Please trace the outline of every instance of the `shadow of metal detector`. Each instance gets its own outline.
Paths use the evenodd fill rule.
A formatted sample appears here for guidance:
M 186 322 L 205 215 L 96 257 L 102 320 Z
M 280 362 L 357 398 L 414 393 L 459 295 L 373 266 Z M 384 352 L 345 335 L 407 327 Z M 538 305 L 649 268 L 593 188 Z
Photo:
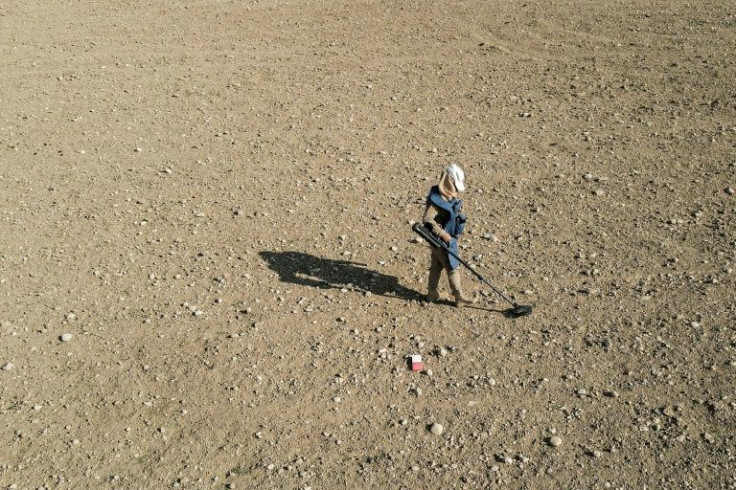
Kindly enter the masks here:
M 504 316 L 508 318 L 517 318 L 531 314 L 533 308 L 529 305 L 521 305 L 512 301 L 505 294 L 495 287 L 456 254 L 442 241 L 433 235 L 426 227 L 419 223 L 415 223 L 411 228 L 434 248 L 441 248 L 456 259 L 463 265 L 481 281 L 487 285 L 507 302 L 513 306 L 503 311 Z

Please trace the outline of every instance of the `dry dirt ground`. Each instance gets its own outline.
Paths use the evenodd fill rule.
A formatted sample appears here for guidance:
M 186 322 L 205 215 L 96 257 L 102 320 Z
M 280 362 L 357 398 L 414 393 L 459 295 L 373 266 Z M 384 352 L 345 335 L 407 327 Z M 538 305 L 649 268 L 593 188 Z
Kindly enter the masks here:
M 356 0 L 230 1 L 9 0 L 0 4 L 0 482 L 1 488 L 427 488 L 736 489 L 736 286 L 736 13 L 731 1 Z M 464 273 L 466 288 L 481 295 L 476 309 L 424 304 L 429 250 L 413 236 L 409 223 L 420 218 L 426 191 L 450 161 L 458 161 L 469 174 L 465 208 L 471 220 L 461 251 L 486 278 L 535 312 L 515 321 L 502 316 L 505 301 Z M 423 354 L 428 371 L 413 374 L 406 365 L 409 354 Z M 428 430 L 436 422 L 445 428 L 439 436 Z

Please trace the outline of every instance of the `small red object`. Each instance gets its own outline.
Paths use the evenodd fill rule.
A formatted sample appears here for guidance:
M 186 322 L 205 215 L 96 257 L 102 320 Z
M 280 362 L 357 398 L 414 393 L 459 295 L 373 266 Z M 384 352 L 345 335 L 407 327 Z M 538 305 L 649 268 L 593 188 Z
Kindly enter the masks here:
M 411 367 L 412 371 L 417 372 L 424 370 L 424 364 L 422 361 L 421 355 L 411 355 Z

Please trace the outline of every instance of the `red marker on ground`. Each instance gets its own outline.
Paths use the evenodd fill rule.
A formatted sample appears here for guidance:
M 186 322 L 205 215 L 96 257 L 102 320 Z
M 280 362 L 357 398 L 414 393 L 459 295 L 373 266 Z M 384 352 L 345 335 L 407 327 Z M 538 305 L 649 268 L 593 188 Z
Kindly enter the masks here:
M 422 360 L 421 355 L 411 355 L 411 367 L 412 371 L 417 372 L 424 370 L 424 364 Z

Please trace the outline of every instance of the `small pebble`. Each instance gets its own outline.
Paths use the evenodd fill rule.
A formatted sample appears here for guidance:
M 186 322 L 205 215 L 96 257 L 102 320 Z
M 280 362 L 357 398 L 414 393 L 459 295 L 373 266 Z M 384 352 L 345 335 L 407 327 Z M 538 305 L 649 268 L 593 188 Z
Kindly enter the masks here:
M 549 438 L 549 445 L 556 447 L 560 446 L 562 443 L 562 439 L 558 436 L 553 436 Z
M 73 337 L 74 336 L 70 333 L 65 333 L 60 336 L 60 340 L 63 342 L 67 342 L 71 340 Z
M 430 432 L 434 435 L 439 436 L 443 434 L 444 430 L 444 426 L 438 423 L 433 423 L 430 429 Z
M 12 370 L 14 367 L 14 365 L 10 362 L 9 362 L 4 365 L 3 365 L 2 369 L 6 371 Z

